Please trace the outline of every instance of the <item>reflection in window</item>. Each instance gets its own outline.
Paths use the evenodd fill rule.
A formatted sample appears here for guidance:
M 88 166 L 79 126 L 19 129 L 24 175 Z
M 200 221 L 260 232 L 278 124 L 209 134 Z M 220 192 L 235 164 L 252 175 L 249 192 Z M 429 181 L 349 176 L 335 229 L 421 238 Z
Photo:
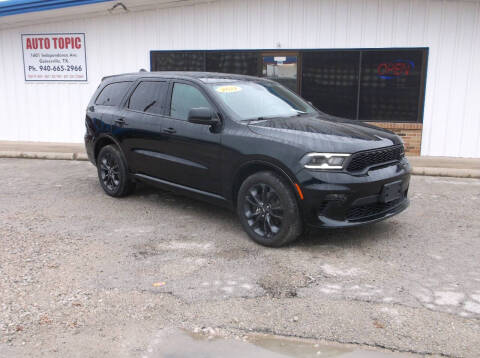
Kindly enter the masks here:
M 265 77 L 280 83 L 295 92 L 297 92 L 297 56 L 263 56 L 263 66 L 262 73 L 263 77 Z
M 313 103 L 317 108 L 326 113 L 337 116 L 351 119 L 355 119 L 357 108 L 358 79 L 359 59 L 359 51 L 323 51 L 321 52 L 307 52 L 303 54 L 302 71 L 302 96 Z
M 231 73 L 236 74 L 252 75 L 254 76 L 258 75 L 258 54 L 255 52 L 235 52 L 206 52 L 206 71 L 211 72 Z
M 185 84 L 181 83 L 175 83 L 174 85 L 171 102 L 171 106 L 170 113 L 173 118 L 187 120 L 190 109 L 195 108 L 209 108 L 211 107 L 209 103 L 202 93 L 196 88 L 190 85 Z
M 165 95 L 168 89 L 168 85 L 167 82 L 160 82 L 146 81 L 140 83 L 136 88 L 131 96 L 129 100 L 128 108 L 139 111 L 150 113 L 159 114 L 163 114 L 163 104 Z
M 420 99 L 420 91 L 422 80 L 422 52 L 417 50 L 411 51 L 397 51 L 363 51 L 361 78 L 359 112 L 359 119 L 367 121 L 417 122 Z
M 204 57 L 204 53 L 199 51 L 197 52 L 165 52 L 156 52 L 152 54 L 151 63 L 151 67 L 152 71 L 205 71 Z
M 95 102 L 96 105 L 115 106 L 119 105 L 131 83 L 132 82 L 115 82 L 117 83 L 112 83 L 106 86 L 101 92 L 97 98 Z

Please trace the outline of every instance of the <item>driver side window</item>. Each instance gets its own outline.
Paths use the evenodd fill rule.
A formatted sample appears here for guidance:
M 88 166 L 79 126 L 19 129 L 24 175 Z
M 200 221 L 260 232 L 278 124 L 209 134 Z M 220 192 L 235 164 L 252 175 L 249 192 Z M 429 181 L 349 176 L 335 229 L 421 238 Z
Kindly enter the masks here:
M 179 83 L 175 83 L 173 88 L 171 102 L 170 113 L 171 117 L 183 120 L 187 120 L 190 109 L 202 107 L 211 108 L 210 104 L 202 93 L 198 89 L 193 86 L 187 84 Z

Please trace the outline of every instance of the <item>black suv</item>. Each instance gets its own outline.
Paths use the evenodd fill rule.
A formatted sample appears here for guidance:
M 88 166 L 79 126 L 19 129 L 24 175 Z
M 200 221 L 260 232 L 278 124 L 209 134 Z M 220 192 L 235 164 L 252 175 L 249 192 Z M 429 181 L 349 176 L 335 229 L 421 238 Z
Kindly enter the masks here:
M 404 155 L 404 150 L 401 139 L 391 132 L 359 122 L 333 117 L 322 112 L 277 82 L 251 76 L 196 72 L 141 72 L 105 77 L 91 99 L 87 110 L 85 144 L 90 161 L 97 166 L 100 183 L 107 195 L 119 197 L 129 194 L 137 181 L 143 181 L 236 210 L 242 225 L 252 239 L 263 245 L 280 246 L 297 238 L 305 225 L 330 228 L 345 227 L 374 222 L 390 217 L 403 211 L 409 204 L 407 197 L 411 169 Z

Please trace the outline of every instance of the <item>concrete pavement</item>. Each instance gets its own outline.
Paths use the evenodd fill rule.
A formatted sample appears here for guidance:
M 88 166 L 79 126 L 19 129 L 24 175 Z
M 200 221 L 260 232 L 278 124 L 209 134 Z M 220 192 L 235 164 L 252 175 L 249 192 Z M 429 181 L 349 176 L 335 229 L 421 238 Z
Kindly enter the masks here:
M 251 333 L 308 339 L 314 357 L 328 357 L 328 343 L 349 344 L 353 350 L 391 351 L 422 356 L 478 358 L 480 353 L 480 263 L 478 259 L 480 223 L 477 219 L 480 200 L 480 180 L 422 176 L 412 176 L 409 194 L 412 203 L 404 213 L 377 224 L 347 229 L 309 231 L 298 241 L 282 249 L 264 248 L 249 240 L 234 214 L 221 208 L 142 185 L 130 196 L 120 199 L 111 198 L 102 192 L 94 166 L 84 161 L 0 159 L 0 357 L 75 357 L 156 358 L 193 342 L 189 337 L 164 336 L 166 330 L 178 328 L 214 337 L 196 348 L 208 351 L 220 350 L 224 345 L 216 337 L 242 340 Z M 262 341 L 259 347 L 285 350 L 287 345 Z M 258 348 L 250 346 L 244 349 L 256 352 Z
M 77 160 L 88 160 L 83 143 L 60 143 L 28 142 L 0 141 L 0 158 L 21 158 L 44 159 Z M 413 168 L 413 174 L 420 175 L 473 178 L 480 178 L 480 159 L 476 158 L 433 157 L 431 156 L 423 156 L 419 157 L 408 157 Z

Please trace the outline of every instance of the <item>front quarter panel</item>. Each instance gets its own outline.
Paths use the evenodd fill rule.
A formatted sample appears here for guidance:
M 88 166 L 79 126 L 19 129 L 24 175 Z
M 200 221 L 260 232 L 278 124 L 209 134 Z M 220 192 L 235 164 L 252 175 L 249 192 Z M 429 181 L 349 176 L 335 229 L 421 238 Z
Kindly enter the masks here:
M 294 173 L 302 169 L 299 160 L 303 154 L 303 150 L 291 145 L 287 142 L 279 142 L 278 140 L 259 135 L 249 130 L 246 125 L 240 124 L 235 124 L 230 128 L 226 128 L 222 136 L 223 153 L 222 158 L 223 194 L 229 200 L 233 200 L 233 194 L 232 190 L 236 176 L 246 165 L 255 164 L 262 164 L 273 167 L 284 172 L 293 183 L 295 179 Z

